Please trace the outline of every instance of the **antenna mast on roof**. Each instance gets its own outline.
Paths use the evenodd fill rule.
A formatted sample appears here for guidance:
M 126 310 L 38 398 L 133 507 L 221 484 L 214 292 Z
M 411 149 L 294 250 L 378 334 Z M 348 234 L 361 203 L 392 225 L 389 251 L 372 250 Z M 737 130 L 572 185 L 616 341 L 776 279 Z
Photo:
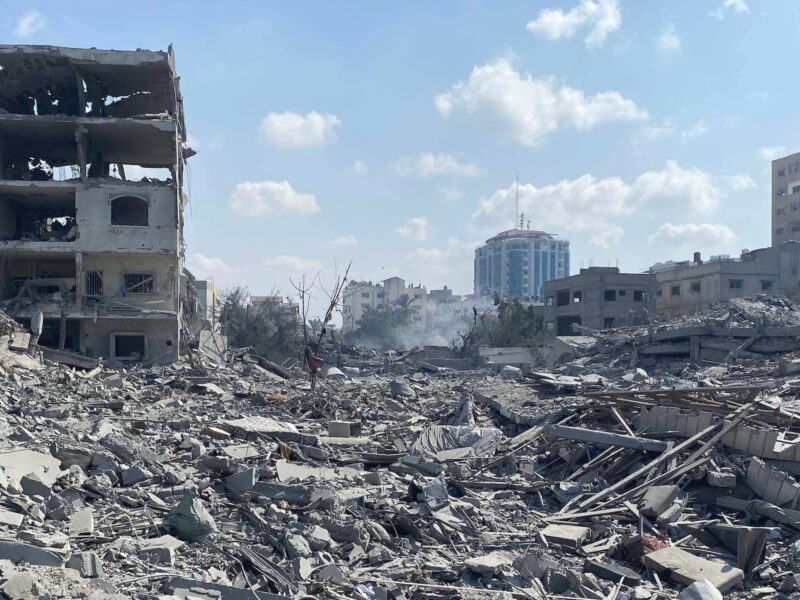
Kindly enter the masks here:
M 516 208 L 516 212 L 515 227 L 519 220 L 519 216 L 520 218 L 519 211 L 519 173 L 517 170 L 515 181 L 515 192 Z

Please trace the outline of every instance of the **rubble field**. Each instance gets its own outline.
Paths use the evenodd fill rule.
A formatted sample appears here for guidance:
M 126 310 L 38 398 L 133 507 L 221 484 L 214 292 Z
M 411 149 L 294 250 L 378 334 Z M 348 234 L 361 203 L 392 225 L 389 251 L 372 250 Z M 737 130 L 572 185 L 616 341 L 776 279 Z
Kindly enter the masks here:
M 420 354 L 340 353 L 340 365 L 324 368 L 314 390 L 305 374 L 238 351 L 220 365 L 197 352 L 170 366 L 119 371 L 102 368 L 79 370 L 45 361 L 16 342 L 19 326 L 0 316 L 0 403 L 0 591 L 7 598 L 119 598 L 209 600 L 490 598 L 632 600 L 800 597 L 800 358 L 800 311 L 785 298 L 759 297 L 654 326 L 585 333 L 578 354 L 553 368 L 451 370 L 417 358 Z

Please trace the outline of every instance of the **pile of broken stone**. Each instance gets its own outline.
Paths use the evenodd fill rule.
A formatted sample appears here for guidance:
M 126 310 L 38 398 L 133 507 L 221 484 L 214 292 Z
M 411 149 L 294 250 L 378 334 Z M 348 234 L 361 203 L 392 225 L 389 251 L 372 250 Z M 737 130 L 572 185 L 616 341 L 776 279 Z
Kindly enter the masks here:
M 0 440 L 0 592 L 9 598 L 93 598 L 214 599 L 349 598 L 353 599 L 472 598 L 710 599 L 724 597 L 791 597 L 800 582 L 800 483 L 800 431 L 793 408 L 800 381 L 778 368 L 781 357 L 759 361 L 732 359 L 724 364 L 688 364 L 671 373 L 647 372 L 630 360 L 615 362 L 602 354 L 510 380 L 485 370 L 420 369 L 412 353 L 390 360 L 347 359 L 312 388 L 303 372 L 278 375 L 244 354 L 221 366 L 199 355 L 164 368 L 82 371 L 34 359 L 10 361 L 12 349 L 2 355 Z

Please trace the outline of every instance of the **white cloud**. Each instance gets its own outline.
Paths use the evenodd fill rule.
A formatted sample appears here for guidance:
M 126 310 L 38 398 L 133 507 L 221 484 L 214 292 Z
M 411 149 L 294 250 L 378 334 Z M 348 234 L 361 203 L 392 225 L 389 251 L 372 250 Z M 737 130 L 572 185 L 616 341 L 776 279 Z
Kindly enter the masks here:
M 473 267 L 474 251 L 480 242 L 470 242 L 451 237 L 444 247 L 417 248 L 408 254 L 405 261 L 405 269 L 413 273 L 430 288 L 446 285 L 458 293 L 471 293 L 473 286 Z
M 367 174 L 368 170 L 367 166 L 365 162 L 361 160 L 356 160 L 353 164 L 353 171 L 356 175 L 363 176 Z
M 229 203 L 230 207 L 238 214 L 245 216 L 256 217 L 286 214 L 305 214 L 319 212 L 319 207 L 313 194 L 296 192 L 288 181 L 267 181 L 245 182 L 237 184 Z
M 262 136 L 274 146 L 280 149 L 294 149 L 306 147 L 319 147 L 336 140 L 336 129 L 342 124 L 335 115 L 327 113 L 323 114 L 312 110 L 305 115 L 289 112 L 277 113 L 271 112 L 262 120 L 259 130 Z
M 232 270 L 230 266 L 225 263 L 223 259 L 215 257 L 208 257 L 200 253 L 193 253 L 189 260 L 190 266 L 190 270 L 196 270 L 197 274 L 201 274 L 202 276 L 211 275 L 218 273 L 230 273 Z
M 283 271 L 292 272 L 315 272 L 322 270 L 322 264 L 319 260 L 301 258 L 297 256 L 292 256 L 282 255 L 264 261 L 266 265 Z
M 782 157 L 786 155 L 786 146 L 778 146 L 776 147 L 762 147 L 757 150 L 757 156 L 763 160 L 772 161 Z
M 563 127 L 572 127 L 578 130 L 588 130 L 603 122 L 636 120 L 646 118 L 648 114 L 636 106 L 635 102 L 622 96 L 619 92 L 611 91 L 590 95 L 579 89 L 559 85 L 553 78 L 536 79 L 529 74 L 517 72 L 509 59 L 499 58 L 487 64 L 474 67 L 468 81 L 460 81 L 449 90 L 435 96 L 435 106 L 445 118 L 459 111 L 477 118 L 490 132 L 495 132 L 502 138 L 527 146 L 535 146 L 543 137 Z
M 412 176 L 426 178 L 438 176 L 473 177 L 483 174 L 481 170 L 474 163 L 463 162 L 457 158 L 447 153 L 425 153 L 415 156 L 403 157 L 395 162 L 394 167 L 395 172 L 402 176 Z
M 43 14 L 37 10 L 32 9 L 25 12 L 19 19 L 16 24 L 14 31 L 14 36 L 21 38 L 26 38 L 30 37 L 44 29 L 47 25 L 47 20 Z
M 685 244 L 700 248 L 709 247 L 718 247 L 731 244 L 736 240 L 736 236 L 729 226 L 723 224 L 695 223 L 678 224 L 664 223 L 649 237 L 650 243 L 663 243 L 670 246 L 677 244 Z
M 740 191 L 757 188 L 757 185 L 753 178 L 748 174 L 739 174 L 725 177 L 723 179 L 727 186 L 734 191 Z
M 703 120 L 699 120 L 691 127 L 682 129 L 678 127 L 674 120 L 668 119 L 661 124 L 643 127 L 638 130 L 637 135 L 648 140 L 656 140 L 670 138 L 677 138 L 684 144 L 707 133 L 708 128 Z
M 577 6 L 566 12 L 560 9 L 542 9 L 536 19 L 527 23 L 527 29 L 535 34 L 548 39 L 557 40 L 562 38 L 571 39 L 579 29 L 589 29 L 585 41 L 588 47 L 601 45 L 609 34 L 619 29 L 622 23 L 618 0 L 582 0 Z
M 677 34 L 673 23 L 667 23 L 667 24 L 661 34 L 654 39 L 654 43 L 659 50 L 663 52 L 670 53 L 681 51 L 681 41 Z
M 409 240 L 420 241 L 426 240 L 429 234 L 429 222 L 427 218 L 423 217 L 413 217 L 404 224 L 394 228 L 396 229 L 394 230 L 404 238 Z
M 606 248 L 619 240 L 625 233 L 620 221 L 633 215 L 642 207 L 648 205 L 668 205 L 675 210 L 703 216 L 713 213 L 724 196 L 729 182 L 695 168 L 683 168 L 673 161 L 668 161 L 663 169 L 650 171 L 641 174 L 629 183 L 618 177 L 596 178 L 590 174 L 540 187 L 529 184 L 519 184 L 519 200 L 520 210 L 535 228 L 563 234 L 577 234 L 587 237 L 592 245 Z M 515 184 L 500 190 L 481 202 L 479 208 L 473 215 L 474 220 L 490 231 L 506 227 L 515 220 Z
M 722 4 L 708 14 L 719 19 L 723 19 L 727 13 L 731 12 L 740 14 L 749 13 L 749 8 L 745 1 L 746 0 L 724 0 Z
M 326 248 L 338 249 L 339 248 L 349 248 L 354 247 L 358 245 L 358 241 L 355 236 L 349 235 L 351 236 L 340 236 L 327 241 L 321 243 L 320 245 Z

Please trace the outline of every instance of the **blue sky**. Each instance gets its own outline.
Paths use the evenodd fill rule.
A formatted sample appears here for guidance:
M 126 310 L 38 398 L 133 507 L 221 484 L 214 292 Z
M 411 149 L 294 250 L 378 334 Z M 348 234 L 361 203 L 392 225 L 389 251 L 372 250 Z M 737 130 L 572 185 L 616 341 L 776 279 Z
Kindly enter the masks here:
M 521 206 L 532 226 L 571 239 L 573 272 L 581 266 L 615 264 L 635 272 L 661 260 L 688 258 L 696 248 L 707 256 L 769 245 L 769 159 L 798 150 L 798 86 L 793 77 L 800 3 L 790 0 L 636 1 L 632 0 L 372 2 L 138 2 L 136 10 L 98 10 L 97 2 L 8 3 L 1 18 L 8 42 L 122 49 L 175 47 L 188 127 L 200 151 L 190 162 L 191 203 L 187 215 L 188 264 L 200 277 L 212 277 L 222 287 L 243 283 L 255 294 L 292 291 L 288 277 L 320 273 L 327 285 L 351 258 L 355 277 L 377 280 L 396 275 L 431 288 L 447 284 L 458 292 L 471 293 L 473 247 L 514 222 L 514 173 L 519 172 Z

